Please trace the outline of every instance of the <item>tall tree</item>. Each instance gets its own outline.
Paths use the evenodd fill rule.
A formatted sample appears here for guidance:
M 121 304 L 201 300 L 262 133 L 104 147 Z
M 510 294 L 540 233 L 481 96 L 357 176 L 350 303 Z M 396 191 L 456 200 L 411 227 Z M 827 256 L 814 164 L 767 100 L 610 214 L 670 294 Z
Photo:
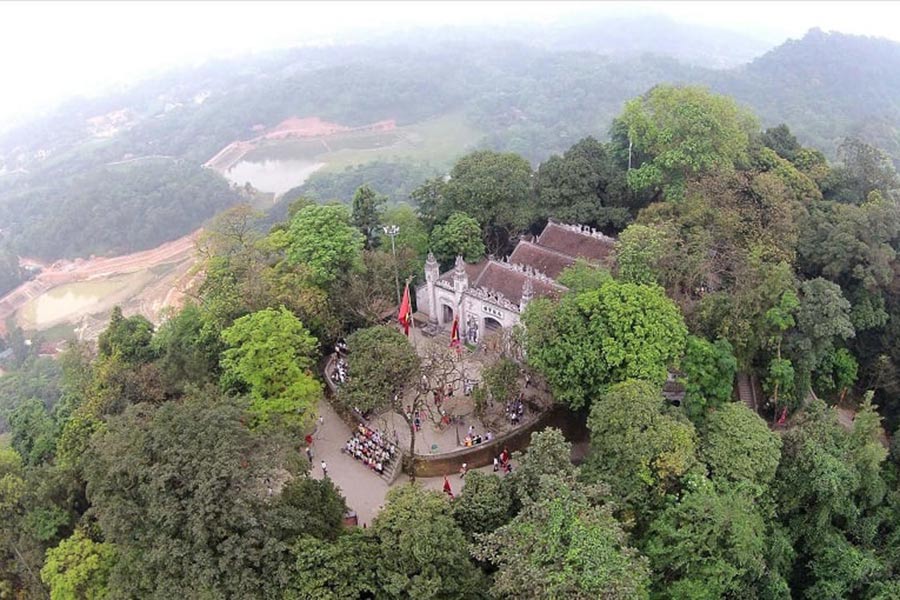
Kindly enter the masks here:
M 601 227 L 610 224 L 620 228 L 630 218 L 627 207 L 628 195 L 624 171 L 619 167 L 607 146 L 588 136 L 567 150 L 562 156 L 554 155 L 541 164 L 536 174 L 535 185 L 541 213 L 547 217 L 570 223 L 588 224 Z
M 596 491 L 582 489 L 578 485 L 559 477 L 545 476 L 543 484 L 549 493 L 527 505 L 512 521 L 480 539 L 474 550 L 475 556 L 498 567 L 491 590 L 495 597 L 532 599 L 557 598 L 596 598 L 617 599 L 648 598 L 648 570 L 646 560 L 628 545 L 628 539 L 620 524 L 613 515 L 610 506 L 596 500 Z
M 637 380 L 629 380 L 609 387 L 608 391 L 593 403 L 588 423 L 591 434 L 591 452 L 583 469 L 587 479 L 609 483 L 614 498 L 631 517 L 643 525 L 652 514 L 652 510 L 661 506 L 667 494 L 681 490 L 682 478 L 698 464 L 696 456 L 698 441 L 693 425 L 680 413 L 667 409 L 659 385 Z
M 655 591 L 663 598 L 710 600 L 727 597 L 767 597 L 770 586 L 783 593 L 787 589 L 778 574 L 769 572 L 766 562 L 767 541 L 765 521 L 755 505 L 754 496 L 738 487 L 726 486 L 716 489 L 710 482 L 706 481 L 682 497 L 678 502 L 661 513 L 651 526 L 647 536 L 646 551 L 652 567 Z M 769 581 L 773 576 L 780 581 Z
M 118 548 L 119 556 L 110 579 L 111 597 L 264 597 L 274 595 L 286 579 L 287 546 L 273 534 L 264 515 L 266 480 L 289 464 L 285 446 L 274 444 L 275 438 L 252 433 L 243 423 L 246 417 L 241 405 L 208 390 L 203 394 L 154 408 L 142 403 L 111 419 L 108 431 L 96 437 L 86 471 L 88 496 L 105 540 Z
M 719 339 L 713 342 L 694 336 L 688 335 L 682 366 L 685 380 L 685 396 L 683 405 L 688 416 L 698 426 L 704 422 L 708 413 L 731 400 L 735 375 L 737 368 L 737 361 L 733 354 L 731 345 L 727 340 Z
M 471 153 L 460 159 L 451 170 L 450 178 L 443 190 L 443 199 L 446 204 L 446 215 L 457 211 L 466 213 L 482 225 L 483 240 L 489 253 L 500 254 L 507 248 L 515 237 L 530 226 L 535 216 L 535 206 L 532 187 L 532 172 L 530 164 L 520 155 L 483 150 Z
M 369 185 L 364 185 L 357 189 L 353 197 L 351 219 L 353 224 L 365 238 L 365 245 L 367 249 L 373 249 L 377 244 L 379 239 L 379 229 L 381 222 L 380 208 L 387 200 L 384 196 L 378 195 Z
M 387 598 L 469 598 L 477 595 L 482 586 L 483 578 L 469 558 L 465 536 L 452 517 L 449 500 L 441 493 L 423 490 L 413 484 L 392 489 L 388 494 L 386 505 L 373 522 L 371 530 L 378 540 L 379 558 L 376 569 L 381 595 Z
M 335 205 L 311 205 L 303 208 L 293 217 L 285 233 L 287 258 L 291 264 L 304 264 L 309 267 L 314 283 L 327 287 L 334 282 L 340 274 L 355 270 L 359 267 L 361 250 L 364 244 L 364 238 L 352 225 L 346 208 Z
M 659 85 L 650 90 L 645 96 L 629 101 L 619 119 L 627 132 L 627 139 L 618 142 L 649 157 L 648 161 L 635 165 L 628 173 L 628 182 L 636 190 L 651 188 L 665 189 L 667 196 L 676 199 L 683 195 L 685 185 L 690 178 L 716 170 L 728 170 L 747 162 L 750 136 L 757 131 L 757 123 L 754 117 L 728 97 L 715 95 L 702 88 Z
M 576 409 L 584 406 L 608 384 L 631 378 L 645 379 L 662 384 L 666 379 L 668 366 L 676 363 L 683 353 L 686 331 L 683 319 L 677 307 L 665 295 L 662 288 L 609 280 L 598 289 L 578 294 L 567 294 L 558 302 L 542 299 L 531 302 L 522 317 L 527 331 L 525 339 L 529 362 L 549 380 L 557 399 Z
M 394 328 L 386 326 L 376 326 L 358 330 L 347 337 L 349 381 L 341 387 L 338 398 L 347 408 L 356 408 L 364 412 L 381 408 L 391 403 L 391 399 L 417 384 L 420 366 L 420 360 L 408 338 Z
M 222 339 L 228 347 L 222 354 L 222 381 L 225 388 L 248 391 L 252 399 L 251 410 L 256 425 L 263 426 L 279 423 L 286 426 L 302 428 L 311 423 L 322 392 L 321 386 L 312 373 L 315 362 L 317 343 L 298 319 L 282 306 L 279 310 L 267 309 L 240 318 L 230 327 L 222 332 Z
M 447 219 L 445 223 L 436 225 L 431 233 L 431 248 L 436 258 L 446 267 L 451 266 L 457 256 L 462 256 L 467 262 L 474 263 L 482 259 L 485 254 L 485 247 L 481 235 L 481 228 L 476 220 L 461 212 L 455 212 Z
M 701 456 L 708 466 L 711 480 L 753 484 L 758 489 L 758 493 L 765 492 L 773 481 L 779 463 L 782 444 L 780 437 L 770 431 L 766 424 L 761 418 L 742 403 L 734 402 L 723 405 L 709 416 L 702 438 Z

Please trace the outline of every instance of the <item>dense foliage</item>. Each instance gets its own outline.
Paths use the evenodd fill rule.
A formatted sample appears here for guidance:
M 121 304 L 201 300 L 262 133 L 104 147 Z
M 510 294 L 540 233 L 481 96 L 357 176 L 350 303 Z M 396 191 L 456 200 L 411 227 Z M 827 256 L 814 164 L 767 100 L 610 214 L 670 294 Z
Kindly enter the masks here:
M 587 139 L 536 169 L 516 154 L 477 150 L 460 159 L 448 179 L 428 179 L 410 195 L 417 206 L 385 206 L 377 187 L 361 186 L 346 200 L 354 209 L 299 200 L 266 232 L 249 206 L 232 207 L 211 222 L 199 244 L 204 277 L 190 303 L 159 326 L 115 310 L 96 347 L 73 343 L 56 364 L 39 358 L 15 328 L 8 335 L 10 373 L 0 379 L 4 434 L 0 441 L 0 597 L 481 598 L 895 598 L 900 570 L 900 491 L 895 428 L 900 411 L 897 268 L 900 232 L 896 173 L 878 150 L 856 140 L 842 145 L 840 165 L 801 145 L 786 126 L 760 131 L 743 109 L 702 89 L 659 87 L 627 105 L 607 143 Z M 329 479 L 312 480 L 297 453 L 297 437 L 309 433 L 322 390 L 316 366 L 337 340 L 346 336 L 349 377 L 335 400 L 361 410 L 414 408 L 448 386 L 458 356 L 446 347 L 418 354 L 404 335 L 382 321 L 396 314 L 397 282 L 417 277 L 430 242 L 446 244 L 441 256 L 504 250 L 551 218 L 583 218 L 598 226 L 624 228 L 612 265 L 577 262 L 559 277 L 569 290 L 531 301 L 522 318 L 525 365 L 506 356 L 483 370 L 484 389 L 495 404 L 514 398 L 522 368 L 586 425 L 590 438 L 584 462 L 573 464 L 573 448 L 556 428 L 533 433 L 525 454 L 515 453 L 513 473 L 469 473 L 457 498 L 405 483 L 392 490 L 369 528 L 344 529 L 345 501 Z M 381 227 L 401 225 L 393 247 Z M 416 438 L 409 413 L 410 452 Z

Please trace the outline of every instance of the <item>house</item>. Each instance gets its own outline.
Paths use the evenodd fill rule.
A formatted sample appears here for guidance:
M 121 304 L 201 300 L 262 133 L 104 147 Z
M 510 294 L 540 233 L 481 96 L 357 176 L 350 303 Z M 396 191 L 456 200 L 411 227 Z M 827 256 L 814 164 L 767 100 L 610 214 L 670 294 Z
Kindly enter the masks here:
M 610 263 L 615 245 L 614 239 L 586 226 L 564 224 L 550 221 L 538 237 L 530 241 L 520 241 L 510 256 L 504 260 L 489 258 L 476 264 L 467 264 L 458 256 L 454 268 L 442 274 L 433 255 L 429 253 L 425 266 L 425 283 L 416 289 L 417 309 L 426 316 L 432 325 L 440 327 L 449 326 L 458 314 L 462 337 L 469 343 L 476 343 L 483 333 L 517 325 L 521 313 L 533 298 L 559 296 L 568 289 L 556 281 L 562 271 L 580 259 L 599 265 Z

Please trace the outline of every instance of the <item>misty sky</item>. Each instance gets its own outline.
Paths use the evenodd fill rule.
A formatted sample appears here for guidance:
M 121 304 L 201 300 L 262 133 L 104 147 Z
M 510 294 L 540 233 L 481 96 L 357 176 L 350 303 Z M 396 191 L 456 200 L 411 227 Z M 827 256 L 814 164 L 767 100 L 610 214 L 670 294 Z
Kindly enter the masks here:
M 369 34 L 421 26 L 509 23 L 545 23 L 584 14 L 621 16 L 660 13 L 682 22 L 731 28 L 775 45 L 789 37 L 801 37 L 810 27 L 884 37 L 900 41 L 900 2 L 609 2 L 601 3 L 579 2 L 303 2 L 115 2 L 1 2 L 0 11 L 0 70 L 4 87 L 0 99 L 0 127 L 14 116 L 35 112 L 73 94 L 95 94 L 116 84 L 128 83 L 173 66 L 197 63 L 205 59 L 304 44 L 347 42 Z

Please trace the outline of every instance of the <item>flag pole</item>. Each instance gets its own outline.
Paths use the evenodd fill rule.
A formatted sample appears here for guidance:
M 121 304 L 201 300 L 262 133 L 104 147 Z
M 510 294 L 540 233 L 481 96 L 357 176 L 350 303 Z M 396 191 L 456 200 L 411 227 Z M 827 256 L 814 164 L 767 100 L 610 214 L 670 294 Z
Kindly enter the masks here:
M 415 334 L 415 325 L 414 314 L 411 308 L 411 301 L 410 303 L 409 314 L 410 324 L 412 331 L 413 335 L 411 335 L 412 342 L 414 347 L 416 347 Z M 412 275 L 406 279 L 406 286 L 407 290 L 412 279 Z

